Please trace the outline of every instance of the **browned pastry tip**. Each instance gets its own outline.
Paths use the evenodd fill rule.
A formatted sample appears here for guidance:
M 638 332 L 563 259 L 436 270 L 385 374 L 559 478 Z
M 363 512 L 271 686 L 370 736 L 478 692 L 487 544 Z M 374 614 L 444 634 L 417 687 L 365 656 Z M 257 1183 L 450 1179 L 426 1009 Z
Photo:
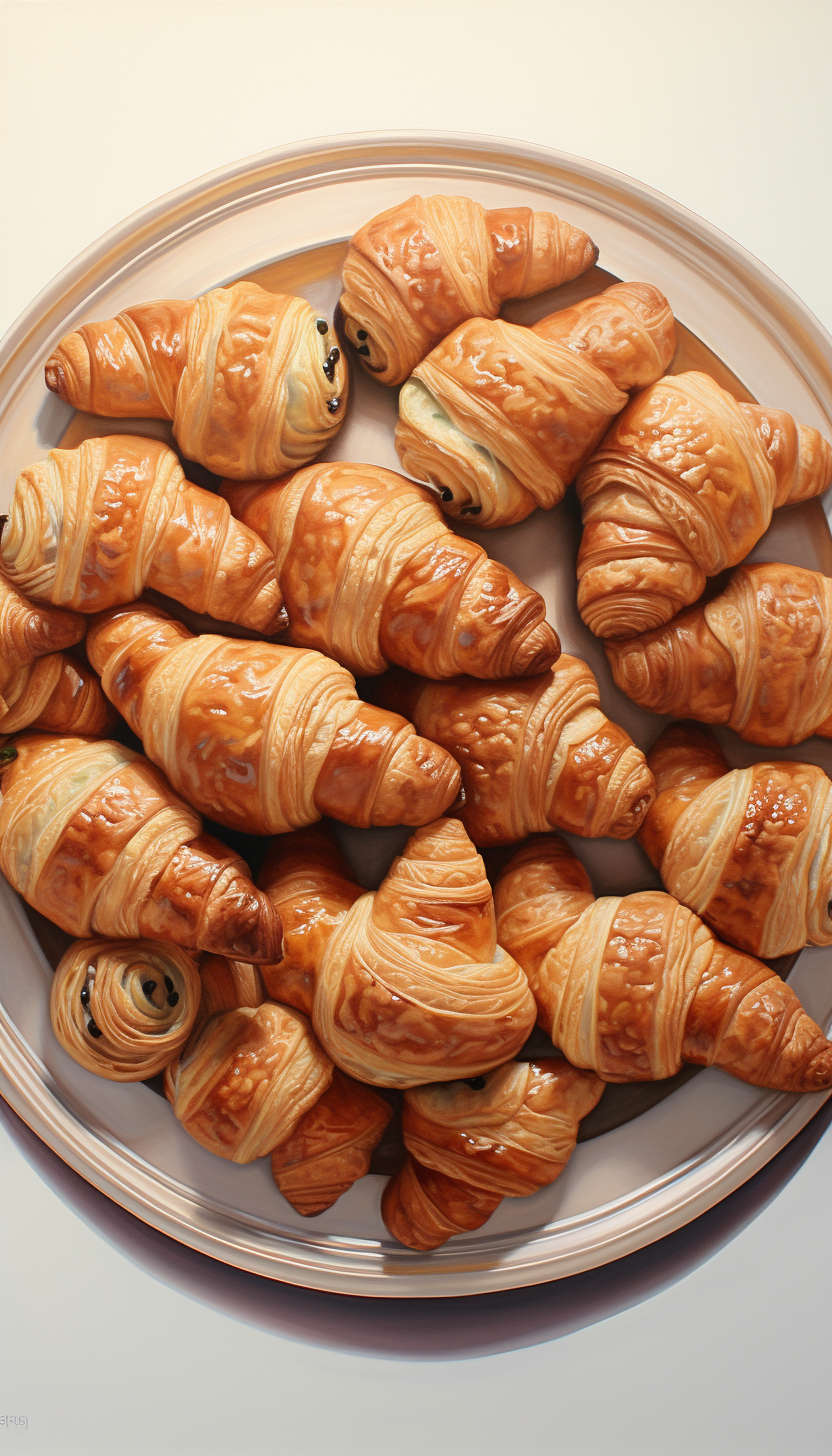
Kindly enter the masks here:
M 480 1228 L 491 1216 L 502 1200 L 499 1194 L 470 1186 L 462 1181 L 425 1167 L 409 1156 L 402 1169 L 389 1180 L 382 1195 L 381 1210 L 386 1228 L 398 1242 L 419 1252 L 427 1252 L 438 1248 L 453 1236 Z
M 80 642 L 86 632 L 87 622 L 82 615 L 29 601 L 6 577 L 0 574 L 0 672 L 4 678 L 35 659 L 51 653 L 61 651 Z
M 80 660 L 60 652 L 45 655 L 5 675 L 0 682 L 0 733 L 11 734 L 27 728 L 49 732 L 83 734 L 93 736 L 106 735 L 118 721 L 118 716 L 105 697 L 95 674 Z
M 361 1177 L 368 1173 L 371 1157 L 392 1116 L 392 1107 L 379 1095 L 335 1068 L 330 1086 L 301 1119 L 290 1136 L 272 1154 L 272 1172 L 279 1190 L 302 1216 L 312 1217 L 326 1210 Z

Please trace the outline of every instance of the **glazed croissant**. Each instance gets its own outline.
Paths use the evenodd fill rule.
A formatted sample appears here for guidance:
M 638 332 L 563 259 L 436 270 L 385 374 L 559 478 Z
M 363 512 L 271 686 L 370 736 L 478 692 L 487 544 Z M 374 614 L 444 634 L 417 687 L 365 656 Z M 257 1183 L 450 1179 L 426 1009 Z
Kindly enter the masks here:
M 362 893 L 348 882 L 348 871 L 333 846 L 317 858 L 320 831 L 307 831 L 275 841 L 259 881 L 288 927 L 285 961 L 286 986 L 297 1004 L 311 981 L 313 1022 L 317 1036 L 338 1067 L 361 1081 L 392 1088 L 478 1075 L 511 1057 L 523 1045 L 534 1023 L 534 1005 L 522 971 L 497 945 L 492 895 L 481 860 L 457 819 L 440 819 L 414 833 L 376 892 Z M 269 968 L 265 977 L 271 995 L 283 995 L 282 985 Z
M 406 472 L 441 487 L 444 511 L 453 516 L 476 516 L 478 526 L 494 527 L 518 522 L 538 506 L 548 510 L 561 499 L 573 477 L 627 401 L 627 391 L 648 386 L 662 375 L 676 351 L 675 325 L 669 305 L 659 290 L 645 283 L 619 283 L 526 329 L 501 319 L 473 318 L 456 328 L 418 366 L 400 392 L 396 447 Z
M 51 654 L 77 644 L 85 636 L 87 621 L 82 615 L 31 602 L 0 573 L 0 682 L 6 681 L 20 668 L 47 654 Z
M 241 1006 L 258 1007 L 266 1000 L 260 971 L 256 965 L 217 955 L 208 955 L 203 957 L 199 966 L 199 983 L 198 1006 L 192 1029 L 191 1040 L 195 1040 L 209 1020 L 221 1013 Z M 164 1090 L 169 1102 L 174 1103 L 179 1060 L 177 1055 L 166 1064 L 164 1072 Z
M 183 1051 L 172 1078 L 174 1113 L 188 1132 L 208 1150 L 239 1164 L 267 1155 L 290 1136 L 304 1114 L 326 1090 L 332 1078 L 333 1066 L 319 1045 L 305 1017 L 285 1007 L 266 1002 L 256 1007 L 243 1006 L 214 1016 Z
M 178 947 L 150 940 L 120 940 L 99 938 L 75 941 L 60 961 L 52 983 L 50 1008 L 53 1028 L 64 1049 L 86 1069 L 114 1081 L 142 1081 L 161 1071 L 184 1046 L 195 1022 L 200 1001 L 200 977 L 194 959 Z
M 270 901 L 252 884 L 246 865 L 236 854 L 203 832 L 199 816 L 174 795 L 160 771 L 140 755 L 112 741 L 27 734 L 4 751 L 0 805 L 0 869 L 28 903 L 72 935 L 159 939 L 190 951 L 203 949 L 249 961 L 277 962 L 281 953 L 281 927 Z
M 832 580 L 819 573 L 790 565 L 768 563 L 737 567 L 724 591 L 705 605 L 687 609 L 665 626 L 638 637 L 608 643 L 606 650 L 617 685 L 640 705 L 657 712 L 728 725 L 745 740 L 767 746 L 795 745 L 815 733 L 832 738 Z
M 578 277 L 596 262 L 599 252 L 587 234 L 551 214 L 522 207 L 487 210 L 468 198 L 437 195 L 426 198 L 414 196 L 371 219 L 352 238 L 343 271 L 343 291 L 340 301 L 345 333 L 357 349 L 363 365 L 384 384 L 401 384 L 430 349 L 468 317 L 496 317 L 503 300 L 532 296 Z
M 807 763 L 785 761 L 761 762 L 733 772 L 710 732 L 689 724 L 674 724 L 662 733 L 647 758 L 656 776 L 657 797 L 638 837 L 669 891 L 698 914 L 720 934 L 745 950 L 768 959 L 791 953 L 807 944 L 832 945 L 832 782 L 820 768 Z
M 832 448 L 814 428 L 800 425 L 786 411 L 738 402 L 706 374 L 695 372 L 666 377 L 633 399 L 578 476 L 576 484 L 583 509 L 584 531 L 578 558 L 578 606 L 585 623 L 600 637 L 628 637 L 660 626 L 701 594 L 707 578 L 739 562 L 768 528 L 774 508 L 819 495 L 832 481 Z
M 87 641 L 91 663 L 102 676 L 103 689 L 142 740 L 148 756 L 164 770 L 174 787 L 193 805 L 222 823 L 254 833 L 281 833 L 327 814 L 355 825 L 429 822 L 450 805 L 458 793 L 459 771 L 449 753 L 420 737 L 403 718 L 359 702 L 351 674 L 317 652 L 208 634 L 197 637 L 157 608 L 138 604 L 104 615 L 92 624 Z
M 0 734 L 11 734 L 28 727 L 50 732 L 85 734 L 93 736 L 107 733 L 113 726 L 116 716 L 106 699 L 95 675 L 81 662 L 61 651 L 40 657 L 17 669 L 0 681 Z
M 226 501 L 187 482 L 175 453 L 160 442 L 136 436 L 115 435 L 84 441 L 77 449 L 51 451 L 49 457 L 19 474 L 0 543 L 2 566 L 15 585 L 34 598 L 90 613 L 135 600 L 146 587 L 154 588 L 195 610 L 269 634 L 286 625 L 272 556 L 259 537 L 232 516 Z
M 636 832 L 653 798 L 653 779 L 643 755 L 623 730 L 601 712 L 596 680 L 585 662 L 565 654 L 542 676 L 490 684 L 464 678 L 435 684 L 401 673 L 390 673 L 367 688 L 378 702 L 406 714 L 421 732 L 454 755 L 460 765 L 465 801 L 458 814 L 475 843 L 481 846 L 509 843 L 553 826 L 581 835 L 629 838 Z
M 379 1142 L 392 1115 L 392 1107 L 378 1094 L 335 1068 L 330 1086 L 298 1122 L 293 1131 L 272 1153 L 272 1172 L 279 1190 L 301 1215 L 313 1216 L 326 1210 L 361 1177 L 368 1172 L 372 1153 Z
M 587 875 L 564 841 L 551 835 L 518 849 L 503 871 L 495 891 L 500 939 L 524 966 L 536 1000 L 540 1024 L 573 1065 L 592 1068 L 608 1082 L 661 1079 L 675 1074 L 684 1062 L 721 1067 L 748 1083 L 783 1091 L 806 1092 L 832 1087 L 832 1045 L 803 1009 L 794 992 L 765 964 L 718 941 L 703 922 L 668 893 L 649 891 L 594 900 Z
M 524 1197 L 555 1181 L 574 1150 L 580 1121 L 597 1103 L 605 1085 L 594 1073 L 575 1068 L 563 1059 L 550 1058 L 531 1062 L 511 1062 L 468 1082 L 438 1083 L 406 1091 L 403 1118 L 404 1141 L 410 1156 L 401 1170 L 389 1181 L 382 1198 L 382 1215 L 390 1233 L 402 1243 L 417 1250 L 435 1249 L 453 1235 L 481 1227 L 505 1196 Z
M 394 662 L 436 679 L 464 672 L 477 677 L 504 677 L 543 671 L 559 654 L 558 636 L 546 622 L 544 600 L 477 545 L 451 533 L 431 495 L 395 473 L 373 466 L 334 462 L 308 468 L 284 480 L 261 486 L 225 485 L 223 492 L 235 514 L 262 537 L 275 555 L 278 579 L 290 620 L 287 639 L 297 646 L 318 648 L 358 675 L 375 675 Z
M 270 293 L 253 283 L 241 282 L 189 300 L 161 300 L 134 307 L 105 322 L 88 324 L 64 338 L 46 363 L 46 385 L 73 407 L 101 416 L 169 419 L 182 454 L 216 473 L 238 479 L 270 477 L 308 462 L 335 436 L 344 419 L 349 377 L 334 330 L 304 299 Z

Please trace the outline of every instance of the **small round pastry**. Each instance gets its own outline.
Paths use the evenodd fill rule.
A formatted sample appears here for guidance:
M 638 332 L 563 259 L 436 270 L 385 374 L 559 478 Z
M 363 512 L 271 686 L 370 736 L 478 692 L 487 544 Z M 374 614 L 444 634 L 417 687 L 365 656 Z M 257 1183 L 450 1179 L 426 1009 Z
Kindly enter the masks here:
M 112 1081 L 143 1081 L 164 1069 L 185 1043 L 196 1019 L 200 996 L 200 980 L 195 960 L 177 947 L 150 940 L 124 940 L 93 938 L 75 941 L 60 961 L 52 983 L 50 1007 L 53 1030 L 66 1051 L 83 1067 Z

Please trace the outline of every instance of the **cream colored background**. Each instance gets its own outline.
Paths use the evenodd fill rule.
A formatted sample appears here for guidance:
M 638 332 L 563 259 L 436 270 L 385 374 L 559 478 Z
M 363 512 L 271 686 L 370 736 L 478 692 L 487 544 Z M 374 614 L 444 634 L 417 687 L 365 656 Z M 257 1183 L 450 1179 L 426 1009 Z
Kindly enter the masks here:
M 468 1304 L 467 1314 L 435 1306 L 379 1312 L 227 1274 L 113 1213 L 1 1116 L 0 1415 L 27 1414 L 28 1429 L 0 1425 L 0 1452 L 246 1453 L 483 1456 L 516 1450 L 582 1456 L 743 1456 L 751 1452 L 827 1453 L 828 1312 L 832 1287 L 832 1136 L 824 1136 L 789 1182 L 782 1166 L 754 1193 L 649 1258 L 568 1287 Z M 829 63 L 832 4 L 800 0 L 538 3 L 522 0 L 311 0 L 307 3 L 77 3 L 0 4 L 0 332 L 71 258 L 135 208 L 193 177 L 252 152 L 315 135 L 403 127 L 475 131 L 525 139 L 600 160 L 664 191 L 727 231 L 784 278 L 832 329 Z

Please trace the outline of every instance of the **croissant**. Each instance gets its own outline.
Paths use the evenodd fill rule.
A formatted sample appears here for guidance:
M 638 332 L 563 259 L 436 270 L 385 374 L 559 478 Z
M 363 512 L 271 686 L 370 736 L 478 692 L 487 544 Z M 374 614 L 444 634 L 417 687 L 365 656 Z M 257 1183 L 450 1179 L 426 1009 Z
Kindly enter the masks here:
M 832 481 L 832 448 L 815 429 L 799 424 L 785 411 L 737 401 L 706 374 L 694 372 L 664 378 L 634 398 L 581 471 L 575 484 L 583 507 L 584 531 L 578 558 L 578 607 L 587 626 L 600 637 L 628 637 L 657 627 L 700 596 L 707 578 L 740 561 L 768 528 L 774 508 L 819 495 Z
M 80 615 L 31 602 L 4 577 L 0 574 L 0 680 L 7 681 L 18 669 L 31 663 L 37 658 L 62 650 L 80 642 L 85 635 L 87 624 L 86 619 Z
M 250 961 L 277 962 L 281 952 L 280 921 L 267 897 L 253 887 L 246 864 L 232 851 L 201 831 L 200 817 L 174 794 L 160 772 L 142 756 L 112 741 L 27 734 L 3 751 L 0 805 L 0 868 L 26 902 L 74 936 L 96 935 L 161 940 L 189 951 L 204 949 Z
M 199 967 L 199 987 L 198 1008 L 190 1037 L 195 1040 L 209 1020 L 220 1013 L 242 1006 L 258 1007 L 265 999 L 260 970 L 252 964 L 216 955 L 204 956 Z M 176 1055 L 166 1066 L 164 1072 L 164 1092 L 170 1103 L 174 1103 L 179 1059 Z
M 389 1182 L 382 1197 L 382 1215 L 391 1235 L 415 1250 L 434 1250 L 454 1234 L 480 1228 L 504 1197 L 524 1197 L 555 1181 L 574 1150 L 580 1121 L 597 1103 L 605 1085 L 594 1073 L 572 1067 L 565 1060 L 552 1058 L 529 1063 L 511 1062 L 484 1076 L 461 1082 L 435 1084 L 408 1090 L 404 1097 L 403 1134 L 410 1158 Z
M 195 961 L 181 949 L 152 940 L 119 940 L 101 938 L 78 940 L 71 945 L 59 963 L 52 983 L 50 1009 L 54 1032 L 66 1051 L 86 1069 L 114 1081 L 138 1081 L 154 1076 L 172 1060 L 187 1041 L 197 1015 L 200 995 L 200 978 Z
M 272 1153 L 272 1172 L 279 1190 L 301 1215 L 313 1216 L 326 1210 L 361 1177 L 368 1172 L 372 1153 L 380 1140 L 392 1115 L 392 1107 L 377 1093 L 348 1077 L 336 1068 L 330 1086 L 300 1120 L 291 1134 Z
M 270 477 L 308 462 L 334 437 L 344 420 L 349 375 L 333 328 L 302 298 L 270 293 L 253 283 L 244 282 L 212 290 L 194 300 L 159 300 L 128 309 L 114 319 L 86 325 L 65 337 L 45 364 L 46 385 L 73 407 L 101 416 L 171 419 L 174 435 L 183 454 L 216 473 L 239 479 Z
M 488 210 L 468 198 L 436 195 L 428 198 L 412 197 L 371 219 L 352 238 L 343 271 L 343 290 L 340 302 L 346 335 L 355 346 L 365 367 L 384 384 L 401 384 L 432 347 L 468 317 L 496 317 L 504 299 L 532 296 L 578 277 L 597 261 L 598 250 L 586 233 L 549 213 L 518 207 Z
M 314 651 L 210 635 L 194 637 L 184 626 L 153 607 L 139 604 L 104 615 L 92 624 L 87 641 L 89 658 L 102 677 L 103 689 L 142 740 L 148 756 L 164 770 L 174 787 L 198 809 L 225 824 L 254 833 L 281 833 L 327 814 L 355 825 L 427 822 L 448 807 L 458 793 L 459 770 L 449 754 L 419 736 L 403 718 L 359 702 L 350 673 Z
M 176 455 L 160 442 L 139 437 L 115 435 L 85 441 L 74 450 L 52 450 L 48 458 L 24 470 L 18 477 L 0 544 L 2 566 L 17 587 L 34 598 L 90 613 L 137 599 L 145 587 L 154 588 L 195 610 L 269 634 L 286 625 L 272 556 L 259 537 L 232 516 L 226 501 L 187 482 Z
M 832 945 L 832 782 L 821 769 L 811 764 L 785 761 L 763 762 L 732 771 L 710 732 L 688 724 L 670 725 L 647 757 L 656 777 L 657 798 L 638 837 L 669 891 L 698 914 L 721 935 L 744 950 L 769 959 L 793 952 L 807 944 Z
M 522 971 L 497 944 L 491 890 L 481 861 L 458 819 L 441 819 L 415 832 L 377 890 L 365 894 L 349 883 L 347 869 L 333 845 L 320 854 L 319 831 L 303 831 L 273 844 L 260 882 L 288 927 L 285 962 L 286 984 L 297 1005 L 311 986 L 313 1023 L 317 1036 L 337 1066 L 360 1081 L 386 1087 L 404 1087 L 477 1075 L 510 1058 L 524 1043 L 534 1023 L 534 1005 Z M 265 976 L 272 995 L 283 996 L 284 990 L 269 968 Z
M 793 990 L 767 965 L 720 942 L 696 915 L 667 893 L 651 891 L 594 900 L 588 877 L 564 841 L 551 835 L 521 847 L 507 864 L 495 889 L 500 939 L 525 969 L 536 1000 L 540 1024 L 573 1065 L 591 1068 L 608 1082 L 661 1079 L 675 1074 L 684 1062 L 719 1066 L 752 1085 L 803 1093 L 832 1087 L 832 1045 L 803 1009 Z
M 658 712 L 728 725 L 745 740 L 767 746 L 795 745 L 815 733 L 832 738 L 832 581 L 822 574 L 790 565 L 768 563 L 737 567 L 724 591 L 705 605 L 688 608 L 666 625 L 642 636 L 608 643 L 606 649 L 616 684 L 640 705 Z
M 288 641 L 325 652 L 359 675 L 375 675 L 393 662 L 437 679 L 465 672 L 481 678 L 542 672 L 559 654 L 558 636 L 546 622 L 544 600 L 480 547 L 450 532 L 431 494 L 394 473 L 374 466 L 334 462 L 312 467 L 269 485 L 224 485 L 223 492 L 235 514 L 263 538 L 275 555 L 278 579 L 289 616 Z
M 459 326 L 418 365 L 400 392 L 396 447 L 407 473 L 440 486 L 444 511 L 453 516 L 476 516 L 479 526 L 495 527 L 518 522 L 538 506 L 547 510 L 556 504 L 613 419 L 627 403 L 627 391 L 648 386 L 660 377 L 675 353 L 675 324 L 667 301 L 657 288 L 645 283 L 621 283 L 526 328 L 496 318 L 474 318 Z
M 484 846 L 512 842 L 553 825 L 580 835 L 628 838 L 636 832 L 653 798 L 653 780 L 643 755 L 623 730 L 601 712 L 596 680 L 586 663 L 564 653 L 549 672 L 538 677 L 488 684 L 465 678 L 434 684 L 400 673 L 391 673 L 368 688 L 383 705 L 407 714 L 421 732 L 454 755 L 460 765 L 465 802 L 458 814 L 475 843 Z
M 244 1006 L 214 1016 L 181 1054 L 173 1079 L 173 1109 L 187 1132 L 210 1151 L 239 1164 L 267 1155 L 290 1135 L 306 1111 L 324 1093 L 332 1078 L 333 1066 L 318 1044 L 306 1019 L 293 1010 L 267 1002 L 256 1007 Z
M 30 727 L 46 731 L 96 735 L 107 733 L 115 722 L 116 716 L 106 699 L 94 674 L 81 662 L 60 651 L 40 657 L 17 669 L 0 681 L 0 734 L 10 734 Z

